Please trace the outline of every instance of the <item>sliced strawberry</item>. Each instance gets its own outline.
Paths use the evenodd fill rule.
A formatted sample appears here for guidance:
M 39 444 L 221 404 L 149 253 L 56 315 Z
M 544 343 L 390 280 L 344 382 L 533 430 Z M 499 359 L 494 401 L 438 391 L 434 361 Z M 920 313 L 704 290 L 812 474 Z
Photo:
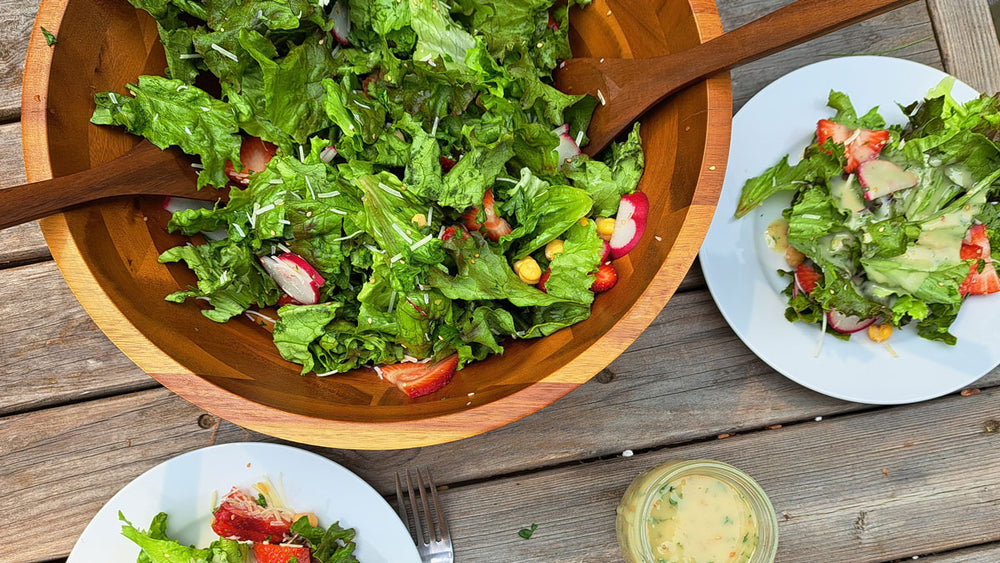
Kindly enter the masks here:
M 794 276 L 795 283 L 799 289 L 808 294 L 813 292 L 817 286 L 823 280 L 823 275 L 815 269 L 813 265 L 808 263 L 801 263 L 796 269 Z
M 970 268 L 970 272 L 968 276 L 959 286 L 959 290 L 962 295 L 982 295 L 994 293 L 1000 291 L 1000 279 L 992 262 L 987 262 L 983 268 L 982 273 L 978 269 L 978 264 L 973 264 Z
M 545 283 L 549 280 L 551 273 L 551 268 L 547 268 L 541 275 L 537 284 L 536 283 L 536 287 L 543 292 L 547 292 L 545 287 Z
M 611 263 L 600 265 L 595 275 L 595 280 L 590 289 L 596 293 L 604 292 L 610 289 L 616 284 L 618 277 L 616 269 Z
M 828 140 L 832 140 L 834 143 L 844 145 L 844 154 L 848 160 L 844 168 L 848 173 L 854 172 L 860 163 L 876 158 L 889 139 L 889 132 L 885 130 L 852 129 L 844 125 L 824 119 L 817 123 L 817 140 L 821 146 Z
M 225 172 L 232 181 L 243 186 L 247 186 L 252 173 L 263 171 L 267 164 L 277 151 L 277 146 L 254 136 L 246 136 L 242 142 L 240 152 L 240 161 L 243 166 L 242 171 L 237 171 L 232 161 L 227 161 L 225 165 Z
M 295 558 L 298 563 L 310 563 L 311 559 L 311 552 L 310 547 L 294 545 L 283 545 L 271 543 L 253 543 L 253 550 L 257 563 L 287 563 Z
M 439 390 L 449 383 L 455 373 L 458 363 L 458 355 L 454 354 L 433 364 L 427 363 L 405 362 L 381 367 L 378 371 L 381 378 L 395 385 L 402 391 L 412 398 L 423 396 Z
M 494 198 L 492 190 L 487 190 L 484 196 L 483 203 L 483 207 L 486 217 L 486 219 L 482 226 L 485 231 L 485 236 L 492 241 L 496 242 L 503 236 L 510 234 L 512 230 L 511 226 L 495 212 L 494 205 Z
M 446 241 L 457 235 L 461 236 L 463 241 L 468 238 L 468 232 L 461 226 L 449 226 L 441 233 L 440 238 L 442 241 Z
M 988 237 L 984 225 L 978 224 L 970 227 L 962 243 L 959 256 L 964 260 L 976 260 L 970 266 L 970 271 L 967 277 L 959 286 L 959 291 L 963 296 L 973 294 L 988 294 L 1000 291 L 1000 278 L 990 258 L 991 251 Z M 983 260 L 985 264 L 980 272 L 980 264 Z
M 510 234 L 512 231 L 510 224 L 496 213 L 494 208 L 495 202 L 492 190 L 487 190 L 484 195 L 482 208 L 486 217 L 485 221 L 481 224 L 477 222 L 478 215 L 480 210 L 480 206 L 471 206 L 461 217 L 467 229 L 471 231 L 482 230 L 486 238 L 494 242 L 498 241 L 501 237 Z
M 288 534 L 292 523 L 291 515 L 280 509 L 262 507 L 253 496 L 235 487 L 224 499 L 213 515 L 211 526 L 214 532 L 222 537 L 242 541 L 262 542 L 267 540 L 280 541 Z

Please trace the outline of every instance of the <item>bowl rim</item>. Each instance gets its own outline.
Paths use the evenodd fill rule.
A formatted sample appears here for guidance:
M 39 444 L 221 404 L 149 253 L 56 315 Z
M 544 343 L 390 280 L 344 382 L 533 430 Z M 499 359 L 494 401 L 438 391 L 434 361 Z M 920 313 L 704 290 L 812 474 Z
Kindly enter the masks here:
M 93 321 L 130 360 L 165 387 L 200 408 L 247 429 L 299 443 L 349 449 L 399 449 L 440 444 L 484 433 L 515 421 L 552 404 L 593 377 L 619 355 L 650 325 L 679 286 L 681 277 L 671 281 L 669 274 L 690 269 L 715 211 L 724 176 L 731 125 L 731 81 L 727 72 L 703 80 L 705 91 L 708 134 L 691 202 L 683 210 L 684 220 L 672 250 L 628 311 L 591 345 L 567 363 L 530 386 L 500 398 L 466 410 L 411 420 L 390 422 L 358 422 L 327 419 L 284 411 L 243 397 L 214 384 L 185 367 L 141 333 L 111 299 L 87 267 L 63 213 L 38 220 L 52 256 L 72 292 Z M 53 52 L 43 39 L 42 27 L 57 34 L 69 0 L 43 0 L 33 25 L 22 83 L 22 152 L 29 183 L 53 178 L 48 147 L 47 96 Z M 723 33 L 714 0 L 686 0 L 695 18 L 700 41 L 704 42 Z M 488 416 L 502 412 L 502 417 Z

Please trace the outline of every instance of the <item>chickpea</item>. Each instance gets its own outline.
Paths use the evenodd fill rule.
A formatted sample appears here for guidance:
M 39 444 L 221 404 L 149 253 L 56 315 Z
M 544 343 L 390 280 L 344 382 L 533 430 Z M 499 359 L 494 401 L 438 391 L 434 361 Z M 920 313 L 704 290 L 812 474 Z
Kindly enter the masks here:
M 784 254 L 785 259 L 789 266 L 793 267 L 793 268 L 797 267 L 805 261 L 805 255 L 793 247 L 789 245 Z
M 427 219 L 425 215 L 421 213 L 417 213 L 411 218 L 411 222 L 416 224 L 417 226 L 422 227 L 427 225 Z
M 541 276 L 541 271 L 540 267 L 533 257 L 529 256 L 515 262 L 513 267 L 514 271 L 522 281 L 528 284 L 537 284 Z
M 598 236 L 605 241 L 610 241 L 615 225 L 615 219 L 600 217 L 595 220 L 596 224 L 596 231 Z
M 554 239 L 547 244 L 544 251 L 546 258 L 551 261 L 555 255 L 564 252 L 564 242 L 559 239 Z
M 877 343 L 885 342 L 891 335 L 893 331 L 893 328 L 891 324 L 872 324 L 867 328 L 868 335 L 871 340 Z
M 318 527 L 318 519 L 315 514 L 309 512 L 304 513 L 297 513 L 293 516 L 292 520 L 293 522 L 298 521 L 301 517 L 306 517 L 309 524 L 314 527 Z

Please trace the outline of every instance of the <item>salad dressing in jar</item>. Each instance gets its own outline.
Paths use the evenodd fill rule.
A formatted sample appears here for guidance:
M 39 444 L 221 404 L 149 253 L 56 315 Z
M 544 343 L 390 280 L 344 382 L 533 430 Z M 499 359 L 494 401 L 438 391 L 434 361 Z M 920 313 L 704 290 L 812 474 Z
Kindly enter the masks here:
M 668 462 L 642 473 L 627 489 L 619 505 L 616 526 L 619 542 L 626 560 L 631 563 L 689 562 L 742 563 L 756 563 L 773 561 L 777 546 L 777 522 L 773 508 L 761 488 L 748 476 L 729 465 L 713 461 L 697 460 Z

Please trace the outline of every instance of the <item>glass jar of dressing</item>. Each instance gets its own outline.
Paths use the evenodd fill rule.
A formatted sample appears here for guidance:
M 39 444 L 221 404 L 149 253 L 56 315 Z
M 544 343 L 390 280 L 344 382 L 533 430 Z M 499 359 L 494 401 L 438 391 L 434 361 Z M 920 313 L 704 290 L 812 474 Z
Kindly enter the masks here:
M 705 563 L 768 563 L 774 561 L 778 542 L 777 521 L 773 507 L 763 490 L 749 476 L 728 464 L 707 460 L 670 461 L 639 474 L 626 490 L 617 510 L 616 528 L 618 540 L 626 561 L 630 563 Z

